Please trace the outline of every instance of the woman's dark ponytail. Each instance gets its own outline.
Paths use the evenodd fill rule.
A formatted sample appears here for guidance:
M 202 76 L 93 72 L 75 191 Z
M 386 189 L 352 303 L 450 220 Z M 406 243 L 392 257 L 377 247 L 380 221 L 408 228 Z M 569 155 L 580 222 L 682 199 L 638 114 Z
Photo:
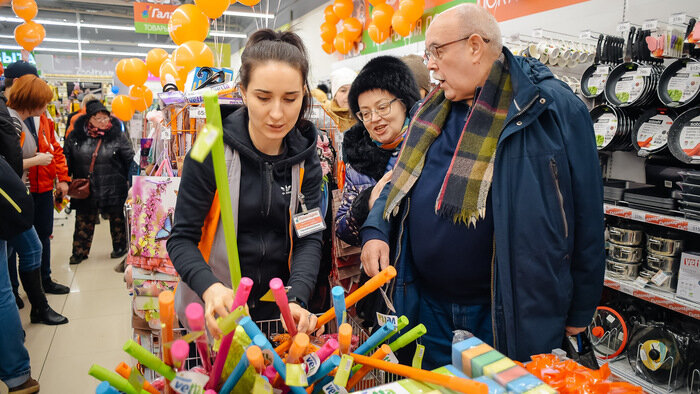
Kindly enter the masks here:
M 309 65 L 307 52 L 302 40 L 298 35 L 292 32 L 279 32 L 269 29 L 260 29 L 251 35 L 248 40 L 241 56 L 241 66 L 239 72 L 239 83 L 244 89 L 248 87 L 253 69 L 259 65 L 271 61 L 286 63 L 295 68 L 301 73 L 304 91 L 302 104 L 297 125 L 305 118 L 311 102 L 310 91 L 308 81 Z

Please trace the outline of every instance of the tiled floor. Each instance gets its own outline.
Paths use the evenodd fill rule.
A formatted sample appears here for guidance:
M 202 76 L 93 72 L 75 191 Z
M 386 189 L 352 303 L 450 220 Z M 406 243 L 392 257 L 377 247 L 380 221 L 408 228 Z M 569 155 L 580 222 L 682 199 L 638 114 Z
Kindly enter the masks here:
M 62 214 L 56 216 L 52 246 L 52 267 L 54 280 L 71 287 L 69 295 L 47 295 L 52 308 L 70 319 L 68 325 L 50 326 L 29 323 L 30 307 L 25 294 L 20 290 L 26 305 L 20 312 L 26 335 L 26 345 L 31 357 L 32 376 L 40 381 L 42 394 L 93 393 L 99 381 L 88 375 L 89 367 L 95 363 L 112 370 L 121 361 L 129 362 L 129 357 L 120 349 L 131 336 L 130 313 L 131 300 L 120 273 L 116 273 L 112 268 L 121 260 L 108 257 L 112 249 L 108 221 L 104 220 L 97 226 L 89 259 L 76 266 L 69 266 L 68 261 L 71 253 L 74 213 L 67 217 Z

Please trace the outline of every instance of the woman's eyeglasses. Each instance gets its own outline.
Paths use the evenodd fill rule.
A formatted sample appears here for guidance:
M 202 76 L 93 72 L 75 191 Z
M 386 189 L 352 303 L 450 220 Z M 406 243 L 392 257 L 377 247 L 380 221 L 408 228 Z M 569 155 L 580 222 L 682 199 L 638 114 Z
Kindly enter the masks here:
M 395 97 L 394 99 L 382 102 L 377 105 L 375 109 L 365 109 L 357 112 L 356 115 L 362 122 L 367 122 L 371 121 L 373 112 L 375 113 L 380 117 L 385 117 L 390 115 L 392 104 L 396 101 L 401 99 Z

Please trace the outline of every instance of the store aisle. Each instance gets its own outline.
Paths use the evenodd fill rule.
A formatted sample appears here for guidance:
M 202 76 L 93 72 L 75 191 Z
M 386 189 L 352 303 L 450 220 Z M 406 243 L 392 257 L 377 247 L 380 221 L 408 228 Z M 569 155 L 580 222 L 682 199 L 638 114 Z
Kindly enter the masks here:
M 70 286 L 71 292 L 66 295 L 47 295 L 51 305 L 56 311 L 71 319 L 67 325 L 49 326 L 29 323 L 30 307 L 24 292 L 20 290 L 26 305 L 20 312 L 26 335 L 26 345 L 31 357 L 32 376 L 40 381 L 42 394 L 77 393 L 94 393 L 99 382 L 86 373 L 94 362 L 108 368 L 114 368 L 121 361 L 128 361 L 128 357 L 121 349 L 124 343 L 131 337 L 130 318 L 131 299 L 125 287 L 122 274 L 114 272 L 113 268 L 120 260 L 110 258 L 111 246 L 108 220 L 103 220 L 97 225 L 89 259 L 76 266 L 69 266 L 75 213 L 67 217 L 63 214 L 56 215 L 52 248 L 52 268 L 54 281 Z

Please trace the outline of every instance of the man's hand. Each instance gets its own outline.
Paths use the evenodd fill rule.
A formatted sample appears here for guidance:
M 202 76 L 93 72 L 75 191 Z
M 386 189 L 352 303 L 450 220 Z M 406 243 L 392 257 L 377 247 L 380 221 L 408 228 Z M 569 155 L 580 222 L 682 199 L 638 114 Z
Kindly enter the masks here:
M 297 304 L 293 302 L 289 304 L 291 314 L 296 324 L 297 331 L 304 334 L 310 335 L 316 331 L 317 317 L 313 314 L 308 311 Z M 286 326 L 284 326 L 284 319 L 281 316 L 282 323 L 286 331 Z M 319 331 L 323 330 L 321 328 Z
M 578 327 L 566 326 L 565 330 L 567 336 L 574 336 L 584 331 L 585 331 L 586 327 Z
M 386 173 L 377 183 L 373 188 L 368 201 L 368 205 L 370 210 L 371 210 L 376 200 L 378 199 L 386 184 L 390 182 L 393 170 Z
M 37 164 L 35 165 L 42 166 L 46 166 L 52 163 L 53 159 L 53 155 L 50 153 L 46 153 L 40 152 L 35 156 Z
M 67 193 L 69 188 L 67 182 L 61 181 L 56 185 L 55 196 L 57 200 L 62 200 L 63 198 Z
M 366 274 L 372 277 L 378 274 L 382 270 L 388 267 L 390 260 L 389 254 L 390 250 L 389 246 L 385 241 L 374 239 L 376 240 L 371 240 L 365 243 L 362 249 L 361 258 L 363 268 Z
M 221 338 L 221 331 L 218 326 L 215 314 L 222 318 L 228 315 L 232 309 L 234 298 L 234 293 L 232 289 L 228 288 L 221 283 L 217 282 L 209 287 L 204 293 L 202 297 L 205 303 L 205 318 L 207 327 L 212 335 L 217 339 Z

